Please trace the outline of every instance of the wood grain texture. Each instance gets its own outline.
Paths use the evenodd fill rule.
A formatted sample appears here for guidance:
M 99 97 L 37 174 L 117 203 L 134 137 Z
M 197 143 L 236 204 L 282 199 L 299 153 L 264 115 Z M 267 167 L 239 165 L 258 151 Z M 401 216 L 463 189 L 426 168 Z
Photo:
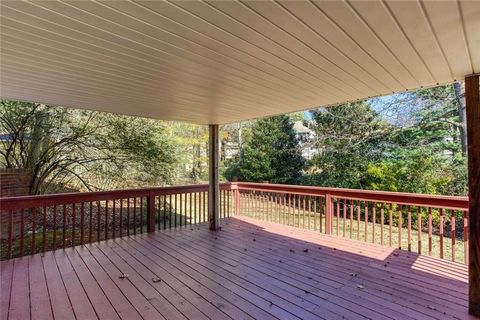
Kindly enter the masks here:
M 223 219 L 221 232 L 210 232 L 208 223 L 199 224 L 196 228 L 169 229 L 69 248 L 1 262 L 2 319 L 27 318 L 98 319 L 285 319 L 473 319 L 468 313 L 468 269 L 465 265 L 386 247 L 259 220 L 242 216 Z
M 465 85 L 468 145 L 468 164 L 469 186 L 469 271 L 469 312 L 480 317 L 480 104 L 479 81 L 479 75 L 466 77 Z
M 220 197 L 219 174 L 219 126 L 214 124 L 209 126 L 209 176 L 208 209 L 208 218 L 210 230 L 216 230 L 219 228 L 220 212 Z

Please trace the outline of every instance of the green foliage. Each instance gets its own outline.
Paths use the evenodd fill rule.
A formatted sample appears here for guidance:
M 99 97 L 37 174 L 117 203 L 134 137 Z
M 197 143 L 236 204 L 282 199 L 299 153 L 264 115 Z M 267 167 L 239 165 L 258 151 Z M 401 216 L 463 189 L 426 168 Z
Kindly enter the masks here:
M 257 121 L 252 128 L 252 137 L 245 145 L 244 149 L 237 159 L 231 163 L 225 174 L 228 180 L 233 180 L 237 179 L 241 181 L 278 183 L 292 184 L 301 182 L 301 173 L 304 163 L 293 128 L 293 124 L 289 117 L 282 115 L 262 119 Z
M 330 187 L 357 188 L 365 188 L 364 173 L 371 162 L 380 159 L 382 155 L 389 138 L 388 134 L 391 128 L 389 124 L 381 120 L 373 109 L 367 103 L 353 103 L 326 108 L 322 108 L 313 112 L 313 124 L 312 128 L 316 134 L 315 144 L 319 152 L 310 162 L 308 184 Z

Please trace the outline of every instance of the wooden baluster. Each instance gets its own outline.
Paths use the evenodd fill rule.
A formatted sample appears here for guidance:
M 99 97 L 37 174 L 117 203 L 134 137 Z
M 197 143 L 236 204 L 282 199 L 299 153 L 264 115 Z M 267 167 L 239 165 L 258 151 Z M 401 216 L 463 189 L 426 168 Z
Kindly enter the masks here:
M 393 203 L 390 203 L 389 212 L 389 247 L 392 247 L 392 243 L 393 225 Z
M 156 200 L 157 207 L 155 217 L 156 215 L 156 220 L 158 221 L 157 230 L 161 230 L 161 226 L 162 224 L 161 220 L 162 214 L 162 206 L 161 195 L 158 195 L 158 197 L 156 196 L 154 196 L 155 202 Z M 158 198 L 158 202 L 157 200 Z M 163 214 L 165 215 L 165 213 Z M 165 218 L 165 216 L 163 217 Z
M 109 239 L 108 238 L 109 220 L 109 201 L 107 200 L 105 200 L 105 240 Z
M 7 259 L 11 259 L 12 257 L 13 236 L 13 211 L 14 210 L 10 209 L 8 211 L 8 229 L 7 248 Z M 4 299 L 5 297 L 1 298 Z
M 140 233 L 143 233 L 144 223 L 143 219 L 144 217 L 144 201 L 143 197 L 140 197 Z M 115 216 L 115 201 L 113 201 L 113 220 Z M 115 239 L 115 225 L 113 222 L 113 236 Z
M 308 230 L 312 229 L 311 228 L 311 198 L 309 195 L 308 202 Z
M 372 208 L 372 243 L 375 243 L 376 235 L 376 230 L 375 232 L 376 226 L 376 207 L 377 203 L 375 202 L 374 201 Z
M 268 218 L 270 222 L 274 222 L 275 217 L 274 210 L 273 206 L 272 205 L 273 202 L 272 195 L 270 192 L 268 192 L 266 198 L 266 209 L 268 214 Z
M 191 193 L 189 193 L 189 221 L 191 226 L 192 224 L 192 218 L 193 202 L 193 194 Z
M 169 214 L 169 227 L 171 230 L 172 226 L 172 222 L 173 224 L 172 219 L 172 194 L 169 194 L 168 210 Z
M 224 211 L 223 216 L 224 218 L 227 217 L 227 191 L 225 190 L 223 191 L 224 199 L 223 203 Z
M 207 196 L 207 192 L 202 193 L 204 194 L 203 205 L 203 221 L 205 222 L 207 221 L 206 217 L 207 207 L 207 201 L 208 197 Z
M 303 229 L 305 229 L 305 217 L 306 211 L 305 213 L 306 209 L 306 200 L 304 195 L 303 198 L 303 210 L 302 225 Z
M 123 201 L 124 203 L 123 199 L 119 199 L 120 203 L 120 207 L 119 222 L 119 231 L 120 237 L 123 237 L 123 226 L 124 222 L 123 215 L 123 210 L 124 208 Z M 154 198 L 150 200 L 153 202 L 154 205 L 155 201 Z M 152 214 L 154 213 L 149 213 Z
M 455 214 L 456 216 L 456 212 L 455 210 L 451 210 L 451 236 L 452 254 L 452 261 L 455 262 L 456 260 L 456 228 L 455 223 L 456 225 L 456 219 Z
M 417 221 L 418 227 L 417 225 L 418 235 L 418 253 L 421 254 L 422 252 L 422 209 L 421 207 L 417 207 Z
M 335 202 L 336 200 L 336 235 L 339 236 L 339 232 L 340 216 L 340 199 L 336 199 Z
M 291 194 L 288 194 L 288 206 L 287 211 L 288 209 L 287 218 L 287 224 L 290 225 L 290 216 L 291 200 Z
M 300 228 L 300 213 L 302 210 L 302 205 L 301 201 L 302 197 L 301 195 L 297 195 L 298 198 L 297 203 L 297 227 Z
M 324 205 L 323 204 L 326 200 L 325 198 L 319 197 L 319 229 L 322 234 L 323 230 L 323 213 L 325 213 Z
M 430 206 L 428 209 L 428 255 L 431 256 L 432 254 L 432 211 Z
M 36 252 L 36 213 L 37 209 L 36 208 L 32 208 L 32 229 L 31 248 L 31 254 L 37 253 Z
M 57 232 L 57 207 L 55 204 L 53 207 L 52 223 L 53 221 L 53 233 L 51 250 L 56 250 Z M 23 236 L 23 231 L 22 233 L 22 238 Z
M 91 200 L 89 203 L 89 233 L 88 242 L 91 243 L 92 241 L 92 223 L 93 215 L 92 208 L 93 206 Z
M 463 229 L 464 249 L 464 263 L 467 264 L 469 263 L 469 234 L 468 236 L 469 226 L 468 221 L 469 215 L 468 217 L 469 213 L 468 211 L 463 211 Z
M 20 228 L 21 232 L 20 245 L 20 256 L 23 256 L 25 251 L 24 249 L 25 235 L 25 209 L 21 209 L 21 224 Z
M 384 209 L 385 203 L 381 203 L 380 206 L 380 242 L 383 247 L 384 245 Z
M 278 218 L 278 223 L 280 224 L 282 223 L 283 215 L 283 205 L 282 207 L 283 199 L 283 194 L 281 193 L 277 193 L 277 208 L 278 214 L 277 212 Z
M 407 217 L 407 246 L 409 253 L 411 250 L 411 214 L 411 207 L 409 204 L 408 208 Z
M 440 258 L 444 259 L 444 248 L 443 244 L 444 232 L 444 225 L 443 208 L 440 208 L 439 215 L 439 235 L 440 253 Z
M 181 192 L 179 195 L 179 208 L 178 212 L 179 216 L 179 226 L 180 226 L 184 225 L 182 223 L 185 218 L 184 216 L 185 212 L 181 209 L 183 209 L 184 202 L 183 195 Z M 220 214 L 221 216 L 221 205 L 219 205 Z M 221 196 L 220 194 L 219 197 L 219 201 L 221 201 Z M 221 191 L 219 191 L 220 193 L 221 194 Z
M 174 201 L 173 205 L 174 219 L 174 227 L 177 228 L 177 217 L 178 213 L 177 206 L 177 194 L 175 194 L 173 195 Z
M 399 238 L 398 244 L 398 248 L 401 249 L 402 249 L 402 230 L 403 218 L 402 205 L 398 205 L 398 220 L 399 218 L 398 225 L 398 240 Z
M 277 222 L 278 218 L 279 218 L 278 209 L 278 195 L 279 194 L 275 193 L 272 195 L 273 199 L 273 205 L 272 203 L 274 210 L 274 220 L 273 222 L 275 223 L 279 223 L 279 221 Z
M 361 211 L 361 204 L 360 200 L 357 200 L 357 240 L 360 240 L 360 229 Z
M 75 246 L 76 242 L 76 205 L 74 202 L 72 205 L 72 240 L 71 242 L 72 246 Z
M 296 224 L 296 197 L 297 197 L 294 193 L 293 198 L 293 225 L 295 228 Z
M 66 204 L 64 204 L 63 207 L 62 220 L 63 218 L 62 225 L 62 247 L 65 248 L 66 246 L 66 220 L 67 216 L 66 211 Z M 33 253 L 33 250 L 32 251 Z
M 45 205 L 43 208 L 43 215 L 42 222 L 43 226 L 42 239 L 42 252 L 45 252 L 46 250 L 46 243 L 47 237 L 46 233 L 47 229 L 47 208 Z
M 350 199 L 350 211 L 349 209 L 350 213 L 350 239 L 354 238 L 353 237 L 353 214 L 354 210 L 353 203 L 353 199 Z
M 346 213 L 347 201 L 345 198 L 343 201 L 343 236 L 345 239 L 346 235 Z
M 369 205 L 367 201 L 365 201 L 364 206 L 364 214 L 365 218 L 364 225 L 364 233 L 365 242 L 369 241 L 368 240 L 368 209 Z
M 186 226 L 187 224 L 188 213 L 187 206 L 188 202 L 187 197 L 188 194 L 186 193 L 184 194 L 183 207 L 184 207 L 183 211 L 183 215 L 182 215 L 184 220 L 184 224 L 182 225 Z M 220 193 L 220 198 L 218 199 L 221 199 L 221 190 Z M 219 200 L 220 202 L 221 205 L 221 200 Z
M 116 236 L 116 199 L 113 199 L 112 202 L 112 238 L 115 238 Z M 143 223 L 142 225 L 142 234 L 143 232 Z
M 100 201 L 97 201 L 97 237 L 96 241 L 100 241 L 101 237 L 101 205 Z M 120 236 L 123 236 L 122 231 L 122 209 L 121 209 L 120 218 Z M 122 201 L 121 203 L 121 208 L 122 208 Z
M 127 219 L 126 217 L 127 236 L 130 236 L 130 200 L 131 200 L 128 196 L 126 200 L 127 202 L 127 213 L 126 211 Z
M 161 230 L 163 225 L 163 230 L 167 230 L 167 222 L 168 218 L 167 213 L 167 195 L 165 194 L 159 194 L 158 197 L 159 206 L 158 215 L 160 220 L 158 222 L 158 230 Z M 143 225 L 142 221 L 143 213 L 143 208 L 141 205 L 140 210 L 140 223 L 141 227 Z
M 134 197 L 133 200 L 134 201 L 133 204 L 134 205 L 133 212 L 133 227 L 134 235 L 138 234 L 137 233 L 137 213 L 136 215 L 137 209 L 137 197 Z M 158 226 L 160 229 L 160 219 L 159 222 Z M 159 212 L 160 214 L 160 211 Z
M 85 221 L 84 212 L 84 202 L 81 203 L 80 220 L 80 225 L 81 223 L 80 232 L 80 244 L 83 245 L 84 243 L 84 225 Z
M 194 195 L 194 222 L 196 225 L 197 221 L 197 192 L 195 192 Z

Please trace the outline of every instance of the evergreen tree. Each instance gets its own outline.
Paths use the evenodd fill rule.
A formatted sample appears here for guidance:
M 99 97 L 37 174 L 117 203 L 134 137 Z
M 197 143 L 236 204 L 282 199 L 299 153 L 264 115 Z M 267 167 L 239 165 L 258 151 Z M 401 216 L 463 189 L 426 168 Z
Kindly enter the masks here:
M 381 157 L 388 142 L 388 136 L 391 126 L 384 120 L 365 102 L 359 102 L 318 109 L 312 112 L 312 129 L 316 132 L 315 145 L 317 149 L 317 153 L 310 162 L 309 170 L 310 174 L 306 182 L 312 185 L 331 187 L 354 188 L 365 189 L 365 173 L 369 164 Z
M 257 121 L 253 126 L 251 139 L 245 144 L 244 149 L 241 154 L 227 170 L 225 174 L 228 180 L 233 180 L 256 182 L 265 182 L 287 184 L 295 184 L 301 182 L 302 170 L 304 163 L 293 128 L 293 123 L 287 115 L 282 115 L 265 118 Z

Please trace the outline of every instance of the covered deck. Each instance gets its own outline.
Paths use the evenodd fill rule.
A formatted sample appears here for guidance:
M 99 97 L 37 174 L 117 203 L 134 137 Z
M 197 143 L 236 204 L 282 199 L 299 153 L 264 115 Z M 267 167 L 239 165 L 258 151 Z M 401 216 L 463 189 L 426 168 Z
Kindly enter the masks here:
M 462 264 L 372 244 L 236 215 L 222 220 L 220 231 L 210 231 L 206 223 L 113 239 L 9 260 L 1 262 L 1 319 L 8 319 L 148 319 L 344 319 L 469 319 L 468 310 L 468 267 Z

